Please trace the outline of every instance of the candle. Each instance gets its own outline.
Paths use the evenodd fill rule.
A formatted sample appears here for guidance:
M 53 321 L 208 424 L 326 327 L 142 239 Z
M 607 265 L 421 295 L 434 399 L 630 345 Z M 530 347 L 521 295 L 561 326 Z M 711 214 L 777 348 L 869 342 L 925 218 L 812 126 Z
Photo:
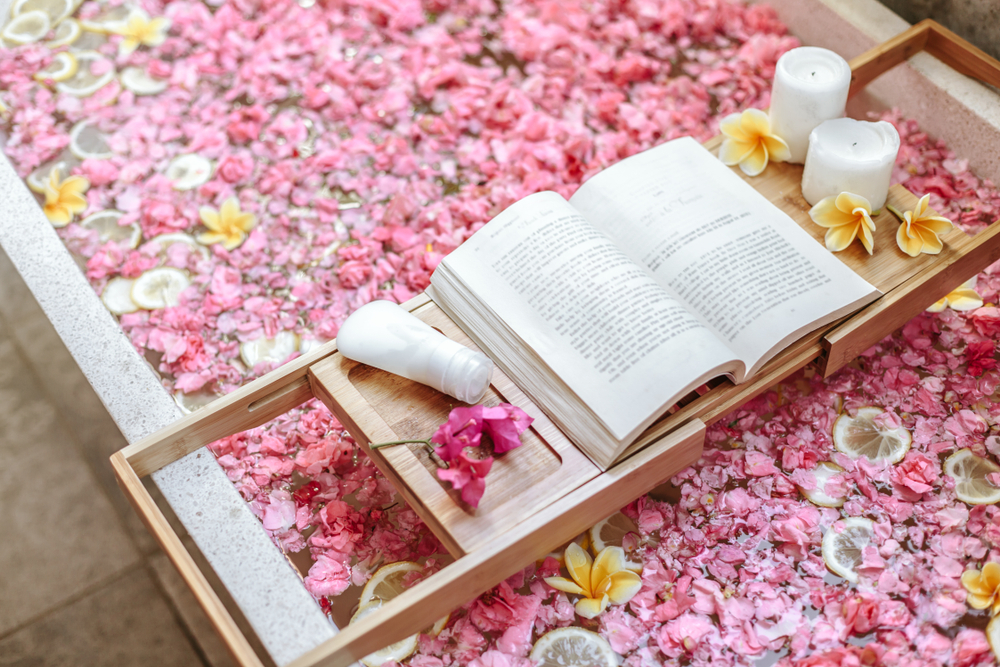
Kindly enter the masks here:
M 885 203 L 893 168 L 900 144 L 899 135 L 893 126 L 886 121 L 870 122 L 841 118 L 825 121 L 814 129 L 809 138 L 809 147 L 802 178 L 802 192 L 809 204 L 814 205 L 825 197 L 847 192 L 865 197 L 870 203 L 873 211 L 880 209 Z
M 806 158 L 810 132 L 823 121 L 843 117 L 851 78 L 851 71 L 847 62 L 833 51 L 816 47 L 800 47 L 787 52 L 779 58 L 776 67 L 769 113 L 773 133 L 780 137 L 788 144 L 791 156 L 788 161 L 801 164 Z

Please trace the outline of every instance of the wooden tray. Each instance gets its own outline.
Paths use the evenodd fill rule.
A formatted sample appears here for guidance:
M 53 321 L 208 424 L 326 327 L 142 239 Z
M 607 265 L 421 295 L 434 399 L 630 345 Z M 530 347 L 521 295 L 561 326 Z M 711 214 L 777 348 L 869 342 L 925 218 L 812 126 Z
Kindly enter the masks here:
M 876 254 L 869 258 L 857 244 L 837 256 L 885 293 L 881 299 L 830 329 L 807 335 L 770 362 L 751 381 L 738 386 L 718 380 L 707 393 L 685 397 L 674 411 L 659 421 L 611 468 L 603 472 L 577 451 L 528 398 L 502 374 L 497 373 L 485 402 L 515 402 L 537 419 L 521 448 L 497 458 L 480 509 L 472 512 L 436 479 L 422 453 L 406 445 L 369 453 L 457 560 L 293 662 L 290 667 L 342 666 L 415 632 L 496 584 L 536 558 L 550 552 L 696 460 L 701 455 L 705 426 L 816 358 L 827 376 L 968 278 L 1000 258 L 999 224 L 971 238 L 955 230 L 945 238 L 945 249 L 936 257 L 906 258 L 896 247 L 894 236 L 898 223 L 886 213 L 876 218 Z M 185 580 L 239 664 L 248 667 L 262 664 L 144 487 L 140 478 L 219 438 L 263 424 L 315 396 L 328 404 L 363 447 L 373 442 L 428 436 L 443 420 L 453 400 L 434 391 L 344 359 L 331 342 L 253 382 L 163 430 L 114 454 L 110 459 L 122 489 Z M 852 91 L 924 48 L 960 71 L 1000 85 L 1000 64 L 936 24 L 926 21 L 850 62 L 856 78 Z M 820 241 L 824 231 L 809 222 L 799 188 L 801 165 L 770 165 L 764 175 L 749 181 Z M 424 295 L 404 306 L 461 343 L 472 344 Z M 916 199 L 900 187 L 891 189 L 889 202 L 910 209 Z M 719 145 L 717 138 L 705 145 L 712 150 Z

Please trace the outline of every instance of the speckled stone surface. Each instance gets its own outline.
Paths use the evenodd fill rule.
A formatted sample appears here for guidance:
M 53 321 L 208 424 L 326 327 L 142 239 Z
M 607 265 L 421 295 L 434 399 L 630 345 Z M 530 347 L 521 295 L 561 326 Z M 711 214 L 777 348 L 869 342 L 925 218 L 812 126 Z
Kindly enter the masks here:
M 0 242 L 128 441 L 135 442 L 183 416 L 148 364 L 138 355 L 114 319 L 97 297 L 31 194 L 6 158 L 0 158 Z M 153 474 L 154 481 L 240 607 L 276 663 L 283 666 L 335 634 L 336 630 L 305 590 L 298 575 L 272 542 L 209 452 L 201 449 Z M 6 3 L 0 0 L 0 13 Z

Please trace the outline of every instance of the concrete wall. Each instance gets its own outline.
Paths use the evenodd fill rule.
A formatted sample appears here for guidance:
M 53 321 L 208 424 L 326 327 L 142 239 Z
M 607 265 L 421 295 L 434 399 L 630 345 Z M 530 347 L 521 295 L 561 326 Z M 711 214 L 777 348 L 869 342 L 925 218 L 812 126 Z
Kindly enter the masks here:
M 1000 60 L 1000 2 L 996 0 L 878 0 L 911 24 L 929 17 L 947 27 L 994 57 Z

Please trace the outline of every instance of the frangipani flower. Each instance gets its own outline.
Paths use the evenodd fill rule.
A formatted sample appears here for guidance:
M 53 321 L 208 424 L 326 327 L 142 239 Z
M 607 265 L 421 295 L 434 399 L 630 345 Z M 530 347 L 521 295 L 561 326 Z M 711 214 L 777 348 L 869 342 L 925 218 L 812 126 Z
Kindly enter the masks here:
M 947 218 L 927 214 L 928 208 L 929 195 L 924 195 L 918 202 L 914 210 L 902 213 L 902 222 L 897 232 L 897 243 L 900 249 L 911 257 L 915 257 L 921 253 L 930 254 L 939 254 L 943 246 L 939 237 L 952 229 L 953 225 Z
M 743 172 L 750 176 L 756 176 L 766 168 L 769 160 L 779 162 L 786 161 L 790 156 L 790 151 L 785 141 L 776 135 L 772 134 L 768 115 L 761 110 L 752 108 L 740 113 L 730 114 L 721 121 L 720 128 L 725 138 L 720 148 L 719 157 L 724 164 L 731 166 L 738 164 Z
M 574 542 L 569 545 L 565 552 L 565 564 L 573 581 L 560 577 L 549 577 L 544 580 L 554 588 L 569 593 L 583 596 L 576 604 L 576 611 L 581 617 L 592 619 L 606 609 L 609 604 L 624 604 L 633 598 L 641 588 L 641 577 L 627 568 L 628 564 L 623 548 L 615 546 L 605 547 L 593 561 L 588 552 Z
M 216 243 L 222 243 L 227 250 L 232 250 L 242 244 L 250 230 L 256 225 L 256 216 L 251 213 L 241 211 L 239 202 L 234 196 L 224 202 L 218 212 L 209 207 L 202 207 L 199 212 L 202 221 L 210 231 L 199 234 L 196 240 L 205 245 L 210 245 Z
M 847 192 L 843 192 L 838 195 L 824 198 L 810 209 L 809 215 L 816 224 L 828 228 L 825 238 L 826 248 L 833 252 L 844 250 L 858 235 L 869 255 L 873 252 L 873 235 L 875 225 L 871 217 L 871 207 L 869 201 L 864 197 Z
M 969 311 L 982 307 L 984 302 L 975 290 L 976 284 L 976 277 L 974 276 L 944 297 L 936 302 L 925 310 L 935 313 L 943 311 L 946 307 L 950 307 L 954 310 L 959 311 Z
M 42 209 L 54 227 L 62 227 L 68 224 L 76 213 L 80 213 L 87 208 L 87 200 L 83 195 L 91 186 L 87 179 L 77 176 L 72 176 L 64 180 L 60 180 L 59 168 L 52 170 L 49 181 L 45 186 L 45 202 Z
M 161 17 L 151 19 L 145 11 L 139 8 L 133 8 L 126 20 L 110 28 L 110 32 L 122 35 L 124 39 L 119 46 L 119 56 L 126 56 L 135 51 L 140 45 L 151 46 L 158 46 L 165 41 L 167 32 L 171 24 L 169 19 Z
M 983 567 L 982 571 L 971 569 L 962 573 L 961 581 L 968 594 L 966 600 L 969 606 L 975 609 L 986 609 L 991 607 L 991 615 L 995 616 L 1000 614 L 1000 563 L 988 562 Z

